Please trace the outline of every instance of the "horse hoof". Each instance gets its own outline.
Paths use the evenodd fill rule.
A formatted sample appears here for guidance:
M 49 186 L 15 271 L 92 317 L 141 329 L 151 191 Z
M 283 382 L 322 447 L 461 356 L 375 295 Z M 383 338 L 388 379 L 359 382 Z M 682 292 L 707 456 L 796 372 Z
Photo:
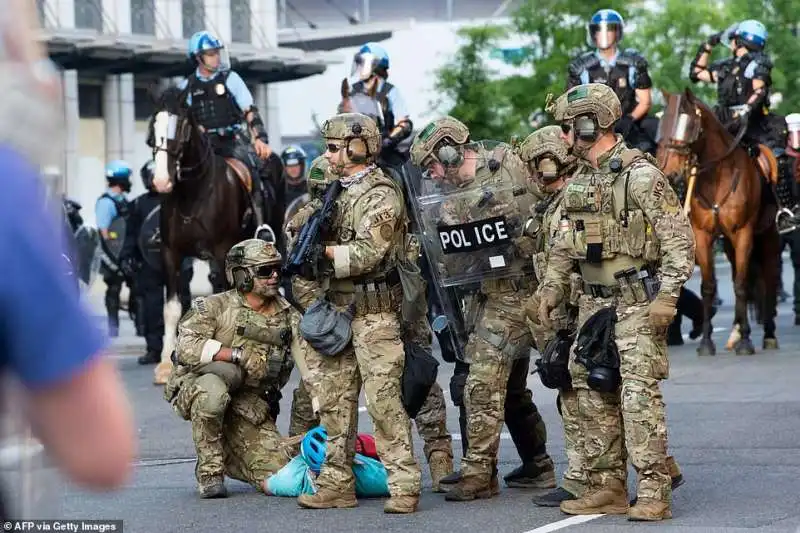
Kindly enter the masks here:
M 746 339 L 742 339 L 737 343 L 735 351 L 736 355 L 753 355 L 755 352 L 755 350 L 751 340 L 748 338 Z
M 710 340 L 706 342 L 701 342 L 697 349 L 698 356 L 716 356 L 716 350 L 715 345 Z
M 779 346 L 778 342 L 776 338 L 765 338 L 763 342 L 763 349 L 768 350 L 778 350 Z
M 725 346 L 727 351 L 731 351 L 735 348 L 742 338 L 739 325 L 738 324 L 733 327 L 730 335 L 728 340 Z
M 165 385 L 172 371 L 173 365 L 171 361 L 167 360 L 158 364 L 154 372 L 154 385 Z

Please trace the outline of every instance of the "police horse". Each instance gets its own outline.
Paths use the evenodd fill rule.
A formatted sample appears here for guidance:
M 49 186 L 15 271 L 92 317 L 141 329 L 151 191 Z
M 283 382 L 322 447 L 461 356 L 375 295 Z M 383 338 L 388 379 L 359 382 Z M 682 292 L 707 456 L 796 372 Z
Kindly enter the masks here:
M 689 215 L 696 242 L 696 261 L 701 270 L 704 319 L 702 339 L 697 350 L 700 355 L 715 355 L 716 349 L 711 337 L 711 310 L 716 288 L 713 243 L 720 234 L 724 237 L 725 252 L 731 263 L 734 277 L 735 305 L 734 329 L 727 346 L 735 349 L 737 355 L 751 355 L 755 352 L 750 336 L 751 331 L 747 312 L 748 298 L 760 308 L 764 331 L 763 349 L 778 349 L 775 333 L 778 265 L 780 240 L 776 223 L 777 208 L 773 187 L 778 174 L 774 165 L 757 164 L 739 143 L 743 126 L 736 138 L 719 121 L 712 110 L 687 89 L 683 93 L 672 94 L 662 91 L 666 105 L 659 127 L 658 164 L 673 184 L 679 178 L 688 179 Z M 760 145 L 761 155 L 770 155 L 769 150 Z
M 171 86 L 157 98 L 156 109 L 149 126 L 148 144 L 153 150 L 155 164 L 154 189 L 161 194 L 160 232 L 167 293 L 164 309 L 165 334 L 161 360 L 155 371 L 154 384 L 165 384 L 172 367 L 171 356 L 177 342 L 177 325 L 181 312 L 178 290 L 183 258 L 194 257 L 210 262 L 210 279 L 215 294 L 228 289 L 224 273 L 224 262 L 227 252 L 234 244 L 254 235 L 258 228 L 251 193 L 254 177 L 242 162 L 215 155 L 211 143 L 192 118 L 185 103 L 186 92 Z M 278 229 L 284 206 L 273 203 L 269 220 L 279 217 Z M 280 181 L 280 176 L 270 180 Z

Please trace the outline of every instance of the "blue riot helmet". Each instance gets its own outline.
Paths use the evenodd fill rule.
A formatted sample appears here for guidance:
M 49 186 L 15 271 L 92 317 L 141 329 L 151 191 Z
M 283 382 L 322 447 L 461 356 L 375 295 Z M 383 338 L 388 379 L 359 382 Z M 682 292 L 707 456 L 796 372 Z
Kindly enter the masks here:
M 376 73 L 385 77 L 387 76 L 386 72 L 389 68 L 389 56 L 387 51 L 381 46 L 375 43 L 370 42 L 363 45 L 355 55 L 354 58 L 351 71 L 351 76 L 357 76 L 359 80 L 365 81 L 372 77 Z
M 301 456 L 309 467 L 315 474 L 319 475 L 326 454 L 327 438 L 327 432 L 323 426 L 318 426 L 308 431 L 301 442 Z
M 146 162 L 140 169 L 140 176 L 145 190 L 153 192 L 153 183 L 155 168 L 155 161 L 152 159 Z
M 129 192 L 131 188 L 131 183 L 130 178 L 132 174 L 132 168 L 124 161 L 120 160 L 116 160 L 109 163 L 106 168 L 106 179 L 109 185 L 122 187 L 127 192 Z
M 229 54 L 222 40 L 212 33 L 205 30 L 196 33 L 191 37 L 189 41 L 187 54 L 190 59 L 197 63 L 202 63 L 204 67 L 213 72 L 229 70 L 231 65 Z M 216 51 L 220 60 L 216 61 L 213 57 Z
M 305 176 L 307 156 L 304 150 L 300 147 L 296 145 L 289 145 L 281 154 L 281 159 L 283 163 L 287 179 L 291 183 L 296 184 L 303 180 Z
M 624 32 L 624 19 L 617 11 L 610 9 L 601 9 L 593 15 L 587 27 L 587 42 L 589 46 L 595 46 L 599 49 L 603 50 L 607 49 L 616 44 L 620 43 L 623 38 Z M 607 32 L 612 31 L 615 37 L 611 40 Z
M 763 49 L 766 44 L 768 34 L 766 28 L 760 21 L 750 19 L 739 23 L 734 33 L 737 46 L 742 46 L 752 51 L 758 51 Z

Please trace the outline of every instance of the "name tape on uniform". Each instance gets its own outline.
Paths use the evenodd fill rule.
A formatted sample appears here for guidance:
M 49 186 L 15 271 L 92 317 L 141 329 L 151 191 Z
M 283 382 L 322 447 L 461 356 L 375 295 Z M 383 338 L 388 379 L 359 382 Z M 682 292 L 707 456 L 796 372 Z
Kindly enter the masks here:
M 506 217 L 499 216 L 478 221 L 455 225 L 441 225 L 437 227 L 441 246 L 444 254 L 463 253 L 479 250 L 508 243 L 512 239 L 508 231 Z

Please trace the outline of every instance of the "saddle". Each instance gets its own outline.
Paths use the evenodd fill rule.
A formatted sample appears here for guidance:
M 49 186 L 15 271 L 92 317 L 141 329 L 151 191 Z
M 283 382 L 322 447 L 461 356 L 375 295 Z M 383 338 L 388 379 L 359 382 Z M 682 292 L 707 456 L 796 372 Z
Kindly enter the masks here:
M 758 144 L 759 153 L 755 160 L 758 169 L 760 173 L 767 181 L 773 185 L 776 185 L 778 180 L 778 162 L 772 150 L 764 144 Z
M 225 158 L 226 162 L 238 177 L 241 183 L 245 188 L 248 193 L 252 193 L 252 177 L 250 172 L 246 165 L 238 159 L 232 158 Z

